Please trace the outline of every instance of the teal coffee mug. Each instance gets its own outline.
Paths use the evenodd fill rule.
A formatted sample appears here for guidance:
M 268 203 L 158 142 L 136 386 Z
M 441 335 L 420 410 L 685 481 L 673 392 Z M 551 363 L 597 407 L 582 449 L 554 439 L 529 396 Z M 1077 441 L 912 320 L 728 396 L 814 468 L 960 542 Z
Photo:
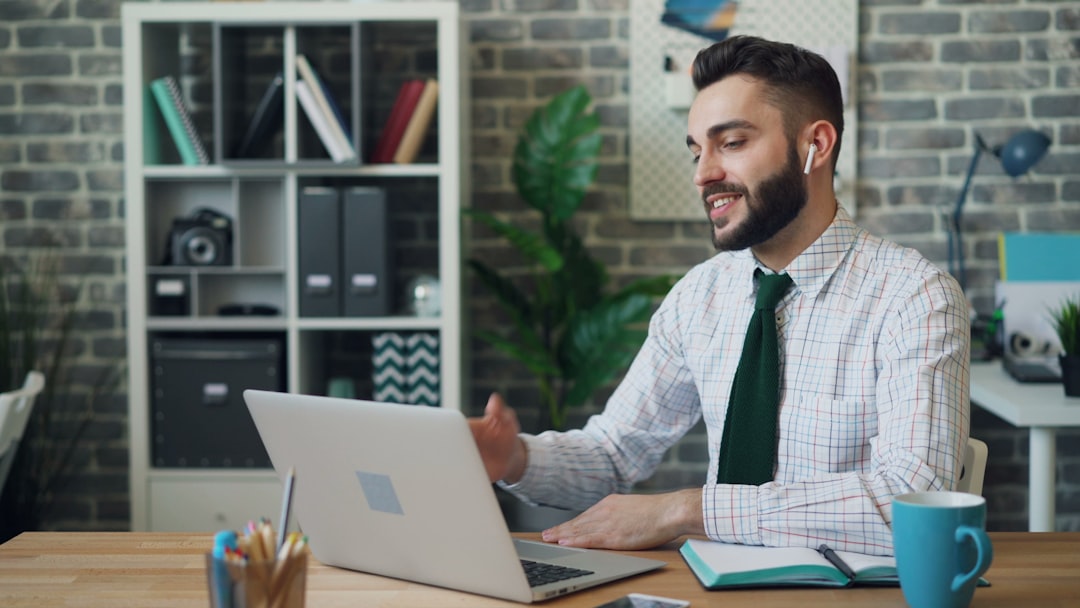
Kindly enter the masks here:
M 965 608 L 969 605 L 980 577 L 990 566 L 993 556 L 992 544 L 985 531 L 986 503 L 984 497 L 960 492 L 921 492 L 896 496 L 892 503 L 894 549 L 901 588 L 906 601 L 913 608 Z

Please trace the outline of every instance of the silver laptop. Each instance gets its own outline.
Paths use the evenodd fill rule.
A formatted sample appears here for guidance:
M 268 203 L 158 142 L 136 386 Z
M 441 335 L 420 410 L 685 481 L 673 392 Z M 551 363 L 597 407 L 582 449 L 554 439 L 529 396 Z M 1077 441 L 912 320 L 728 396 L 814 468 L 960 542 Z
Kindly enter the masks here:
M 514 539 L 508 530 L 465 417 L 457 410 L 249 390 L 244 397 L 277 473 L 283 478 L 295 466 L 293 511 L 316 559 L 328 565 L 526 603 L 550 598 L 665 566 L 664 562 L 602 551 L 582 550 Z M 526 569 L 570 569 L 568 578 L 530 585 Z

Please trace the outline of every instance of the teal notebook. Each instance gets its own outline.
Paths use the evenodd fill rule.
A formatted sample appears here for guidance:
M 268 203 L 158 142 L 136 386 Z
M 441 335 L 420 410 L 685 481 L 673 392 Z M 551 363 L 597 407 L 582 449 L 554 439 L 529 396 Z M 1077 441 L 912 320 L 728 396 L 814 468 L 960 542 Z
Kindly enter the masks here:
M 809 548 L 787 547 L 780 548 L 730 544 L 704 540 L 689 539 L 680 547 L 680 552 L 703 586 L 709 589 L 789 586 L 844 587 L 855 585 L 896 586 L 898 581 L 894 557 L 874 556 L 848 552 L 834 552 L 834 556 L 843 561 L 843 566 L 834 565 L 821 552 Z
M 833 551 L 824 545 L 819 550 L 797 547 L 767 547 L 732 544 L 706 540 L 689 539 L 681 546 L 680 553 L 703 586 L 708 589 L 727 589 L 773 587 L 833 587 L 838 588 L 854 586 L 900 586 L 894 557 L 869 555 L 851 552 Z M 991 586 L 984 577 L 977 582 L 980 587 Z
M 209 157 L 203 145 L 189 113 L 183 101 L 176 81 L 171 75 L 152 81 L 150 85 L 151 91 L 179 153 L 182 161 L 186 165 L 204 165 L 209 164 Z

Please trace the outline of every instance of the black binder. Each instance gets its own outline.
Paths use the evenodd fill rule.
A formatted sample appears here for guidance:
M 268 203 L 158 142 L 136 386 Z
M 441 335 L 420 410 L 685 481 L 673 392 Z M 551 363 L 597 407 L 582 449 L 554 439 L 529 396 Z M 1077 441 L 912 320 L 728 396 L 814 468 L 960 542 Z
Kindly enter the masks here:
M 341 257 L 339 193 L 336 189 L 324 187 L 306 187 L 301 190 L 298 203 L 299 291 L 299 312 L 301 317 L 332 317 L 341 316 L 341 300 L 339 283 L 341 274 L 340 261 Z
M 383 189 L 372 187 L 354 187 L 345 190 L 343 200 L 342 244 L 343 256 L 342 294 L 344 316 L 382 316 L 390 314 L 392 305 L 391 297 L 393 290 L 391 271 L 386 194 Z

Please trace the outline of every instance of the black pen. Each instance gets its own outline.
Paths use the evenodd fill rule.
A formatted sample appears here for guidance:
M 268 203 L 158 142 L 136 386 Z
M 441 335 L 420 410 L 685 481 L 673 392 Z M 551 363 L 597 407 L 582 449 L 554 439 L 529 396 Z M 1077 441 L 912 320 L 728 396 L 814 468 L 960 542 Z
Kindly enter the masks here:
M 834 566 L 838 569 L 850 580 L 854 580 L 856 577 L 856 573 L 837 555 L 835 551 L 825 544 L 821 544 L 817 549 L 819 553 Z

